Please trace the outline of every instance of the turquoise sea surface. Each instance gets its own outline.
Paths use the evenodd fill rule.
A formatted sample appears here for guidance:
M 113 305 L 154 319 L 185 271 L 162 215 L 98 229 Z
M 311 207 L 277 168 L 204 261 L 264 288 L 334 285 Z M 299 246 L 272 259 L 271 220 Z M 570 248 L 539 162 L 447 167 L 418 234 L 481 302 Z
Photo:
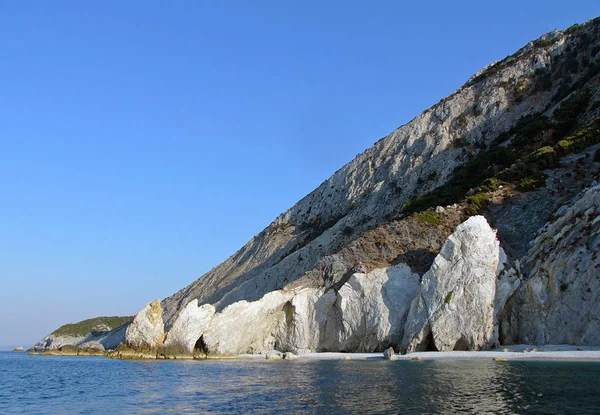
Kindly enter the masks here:
M 222 413 L 309 413 L 408 414 L 439 413 L 506 414 L 520 413 L 535 414 L 585 414 L 600 413 L 600 362 L 556 362 L 434 361 L 244 361 L 222 360 L 196 361 L 130 361 L 112 360 L 101 357 L 67 357 L 35 356 L 8 352 L 0 354 L 0 414 L 85 414 Z

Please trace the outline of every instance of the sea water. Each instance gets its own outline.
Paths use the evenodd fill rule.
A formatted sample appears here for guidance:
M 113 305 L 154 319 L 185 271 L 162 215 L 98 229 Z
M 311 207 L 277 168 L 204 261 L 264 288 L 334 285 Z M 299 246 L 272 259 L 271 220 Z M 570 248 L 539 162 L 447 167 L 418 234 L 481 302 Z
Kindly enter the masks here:
M 246 361 L 224 360 L 192 361 L 131 361 L 113 360 L 100 357 L 68 357 L 32 356 L 21 353 L 0 353 L 0 414 L 57 414 L 109 414 L 113 413 L 142 414 L 165 413 L 356 413 L 360 414 L 391 413 L 411 414 L 434 413 L 510 414 L 517 413 L 540 414 L 591 414 L 600 412 L 600 362 L 556 362 L 436 361 Z

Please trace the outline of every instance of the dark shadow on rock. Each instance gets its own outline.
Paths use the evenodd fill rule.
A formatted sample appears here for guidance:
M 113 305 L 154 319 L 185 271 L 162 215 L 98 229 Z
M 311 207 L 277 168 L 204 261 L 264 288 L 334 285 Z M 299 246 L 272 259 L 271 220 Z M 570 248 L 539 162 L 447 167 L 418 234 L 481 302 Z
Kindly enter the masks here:
M 407 320 L 411 305 L 419 291 L 419 282 L 414 276 L 414 281 L 409 278 L 403 279 L 404 285 L 404 291 L 400 293 L 390 280 L 390 275 L 387 271 L 388 279 L 381 287 L 381 293 L 383 301 L 389 311 L 388 322 L 390 326 L 390 330 L 387 338 L 380 342 L 380 343 L 375 351 L 382 351 L 391 346 L 398 351 L 401 345 Z M 410 269 L 413 273 L 416 271 Z
M 437 254 L 427 249 L 424 248 L 408 251 L 396 258 L 391 264 L 394 265 L 401 263 L 407 264 L 410 268 L 412 272 L 416 272 L 421 277 L 429 270 Z

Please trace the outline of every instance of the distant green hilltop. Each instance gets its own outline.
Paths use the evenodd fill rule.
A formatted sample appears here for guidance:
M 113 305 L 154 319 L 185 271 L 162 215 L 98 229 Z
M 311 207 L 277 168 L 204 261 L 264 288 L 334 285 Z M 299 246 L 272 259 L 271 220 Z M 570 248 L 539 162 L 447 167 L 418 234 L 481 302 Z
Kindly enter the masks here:
M 134 316 L 107 316 L 103 317 L 98 317 L 85 320 L 76 323 L 64 324 L 51 334 L 55 336 L 84 336 L 89 333 L 98 332 L 106 332 L 118 327 L 132 320 Z

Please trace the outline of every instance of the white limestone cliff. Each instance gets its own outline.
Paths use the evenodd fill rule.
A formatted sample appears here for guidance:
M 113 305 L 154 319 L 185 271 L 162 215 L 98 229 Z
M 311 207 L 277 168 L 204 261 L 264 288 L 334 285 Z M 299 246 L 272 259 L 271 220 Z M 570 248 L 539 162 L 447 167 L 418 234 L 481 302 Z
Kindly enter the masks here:
M 324 291 L 315 289 L 281 290 L 269 293 L 255 302 L 239 301 L 214 314 L 214 308 L 208 304 L 199 308 L 195 302 L 190 303 L 178 317 L 167 337 L 165 347 L 174 344 L 185 344 L 188 352 L 193 352 L 194 344 L 201 344 L 204 352 L 209 355 L 228 356 L 250 353 L 266 353 L 276 348 L 281 351 L 300 353 L 312 351 L 371 351 L 382 350 L 390 344 L 397 345 L 402 336 L 403 325 L 411 301 L 414 297 L 418 287 L 419 276 L 411 271 L 404 263 L 384 269 L 377 269 L 367 274 L 355 273 L 337 290 Z
M 496 291 L 496 279 L 500 250 L 496 235 L 483 216 L 475 216 L 458 226 L 443 246 L 429 271 L 423 276 L 418 294 L 411 305 L 404 333 L 401 349 L 408 352 L 430 348 L 440 351 L 463 350 L 476 350 L 493 345 L 497 340 L 493 338 L 494 330 L 494 303 Z
M 206 330 L 201 335 L 207 354 L 233 356 L 246 353 L 265 353 L 276 348 L 276 341 L 279 334 L 285 330 L 286 322 L 289 318 L 289 301 L 293 298 L 294 292 L 275 291 L 265 295 L 261 300 L 253 302 L 239 301 L 225 308 L 222 312 L 215 314 Z
M 201 335 L 207 328 L 215 312 L 215 308 L 211 305 L 207 304 L 203 305 L 198 305 L 198 300 L 193 300 L 181 311 L 177 319 L 168 333 L 164 343 L 164 348 L 174 348 L 181 347 L 182 351 L 192 354 Z
M 125 337 L 125 343 L 136 348 L 145 348 L 154 349 L 161 345 L 164 339 L 164 328 L 162 316 L 163 311 L 159 300 L 155 300 L 147 304 L 135 317 L 131 324 L 127 327 Z
M 338 291 L 331 311 L 327 316 L 327 324 L 326 335 L 319 343 L 319 350 L 336 351 L 367 352 L 381 351 L 388 345 L 397 345 L 402 337 L 404 325 L 410 304 L 417 291 L 419 282 L 419 275 L 412 272 L 404 263 L 384 269 L 377 269 L 367 274 L 361 273 L 355 273 L 349 279 Z

